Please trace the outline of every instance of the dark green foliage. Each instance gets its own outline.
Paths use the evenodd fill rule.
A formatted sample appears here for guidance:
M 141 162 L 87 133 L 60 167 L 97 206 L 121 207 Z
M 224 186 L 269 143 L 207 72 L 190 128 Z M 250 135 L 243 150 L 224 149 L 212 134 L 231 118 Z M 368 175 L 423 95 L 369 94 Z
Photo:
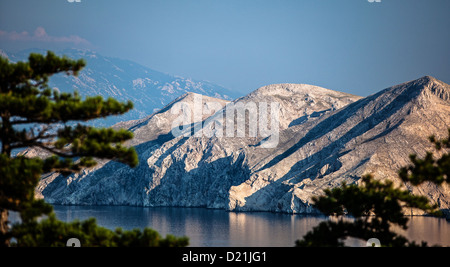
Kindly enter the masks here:
M 369 222 L 365 222 L 364 220 L 356 220 L 352 222 L 348 222 L 343 220 L 322 222 L 311 231 L 304 236 L 302 240 L 296 240 L 296 247 L 341 247 L 345 246 L 344 241 L 347 237 L 352 237 L 364 240 L 365 241 L 375 237 L 379 239 L 382 246 L 397 247 L 412 246 L 410 247 L 419 246 L 426 246 L 426 243 L 418 244 L 414 242 L 410 242 L 404 237 L 396 234 L 391 231 L 374 231 L 373 225 Z
M 310 232 L 305 235 L 302 240 L 296 241 L 296 246 L 344 246 L 344 240 L 349 237 L 365 240 L 372 238 L 378 238 L 383 246 L 419 246 L 417 244 L 408 240 L 392 231 L 393 224 L 407 230 L 408 219 L 404 214 L 404 209 L 419 209 L 430 215 L 439 216 L 443 215 L 436 205 L 431 205 L 427 197 L 411 195 L 410 191 L 395 187 L 391 181 L 382 182 L 375 180 L 371 175 L 367 175 L 362 178 L 362 185 L 348 185 L 344 183 L 342 187 L 325 190 L 323 196 L 313 198 L 314 206 L 325 215 L 331 216 L 336 219 L 321 223 Z M 408 182 L 416 186 L 428 181 L 439 185 L 445 182 L 449 183 L 450 159 L 449 153 L 444 153 L 441 158 L 434 160 L 432 152 L 428 152 L 423 160 L 414 155 L 409 156 L 413 164 L 403 168 L 399 171 L 399 175 L 404 182 Z M 433 135 L 429 140 L 435 144 L 437 150 L 450 148 L 449 139 L 437 140 Z M 423 242 L 420 246 L 427 246 Z M 344 218 L 344 215 L 353 219 Z
M 49 77 L 60 72 L 75 76 L 85 65 L 84 60 L 72 60 L 65 57 L 59 57 L 49 51 L 46 56 L 38 54 L 30 54 L 28 62 L 13 63 L 4 58 L 0 57 L 0 181 L 0 246 L 8 246 L 12 237 L 16 240 L 18 246 L 64 246 L 67 238 L 80 237 L 86 245 L 98 246 L 107 245 L 119 246 L 124 245 L 134 246 L 139 245 L 188 245 L 185 238 L 178 239 L 170 236 L 164 239 L 151 229 L 127 231 L 118 230 L 114 232 L 97 226 L 93 220 L 66 224 L 55 219 L 51 206 L 40 200 L 35 199 L 34 192 L 42 173 L 57 172 L 66 175 L 96 165 L 96 158 L 116 160 L 134 168 L 138 163 L 138 158 L 134 148 L 125 148 L 122 144 L 134 136 L 128 131 L 93 127 L 81 124 L 86 121 L 113 115 L 121 115 L 133 108 L 132 102 L 122 103 L 110 98 L 105 100 L 100 96 L 82 98 L 76 93 L 62 93 L 48 86 Z M 52 155 L 46 158 L 30 158 L 23 156 L 11 157 L 12 149 L 23 149 L 31 147 L 39 148 Z M 20 213 L 22 224 L 16 225 L 10 230 L 8 226 L 8 211 L 16 211 Z M 49 218 L 38 223 L 36 218 L 47 214 Z
M 42 173 L 43 161 L 39 159 L 32 159 L 21 156 L 14 158 L 10 158 L 3 154 L 0 154 L 0 205 L 1 209 L 10 210 L 21 212 L 22 220 L 27 222 L 42 214 L 48 214 L 52 211 L 52 207 L 41 200 L 36 200 L 34 197 L 34 191 Z
M 0 58 L 0 135 L 2 146 L 1 153 L 10 156 L 12 149 L 17 149 L 31 147 L 38 147 L 58 156 L 65 158 L 64 162 L 55 159 L 45 162 L 45 172 L 49 170 L 67 172 L 78 171 L 83 167 L 91 167 L 94 163 L 92 157 L 113 159 L 128 164 L 133 167 L 137 165 L 138 161 L 133 148 L 124 148 L 120 144 L 132 138 L 132 133 L 122 130 L 117 131 L 110 129 L 96 129 L 85 125 L 67 126 L 67 122 L 79 122 L 114 115 L 120 115 L 130 110 L 133 106 L 131 102 L 121 103 L 111 98 L 104 100 L 101 96 L 89 97 L 83 100 L 77 93 L 62 93 L 48 86 L 48 80 L 51 75 L 62 72 L 77 74 L 85 64 L 83 60 L 76 61 L 66 58 L 57 57 L 54 53 L 48 52 L 46 56 L 38 54 L 31 54 L 28 62 L 10 63 L 6 58 Z M 70 163 L 73 158 L 81 158 L 77 164 Z M 64 128 L 57 127 L 64 123 Z
M 425 157 L 422 159 L 418 158 L 417 155 L 411 155 L 410 157 L 412 164 L 406 167 L 400 169 L 399 175 L 402 180 L 410 183 L 414 185 L 418 185 L 424 182 L 428 181 L 440 185 L 445 182 L 450 184 L 450 153 L 443 153 L 439 159 L 434 159 L 432 152 L 427 152 Z M 450 149 L 450 128 L 449 131 L 449 138 L 444 139 L 440 140 L 436 140 L 436 136 L 431 136 L 430 140 L 435 146 L 438 151 L 445 149 Z
M 354 184 L 350 185 L 344 184 L 341 187 L 325 190 L 325 195 L 313 199 L 315 207 L 326 215 L 339 218 L 337 222 L 329 221 L 321 223 L 299 241 L 295 242 L 297 246 L 344 246 L 343 240 L 347 237 L 352 237 L 367 240 L 374 237 L 378 238 L 384 246 L 403 246 L 416 245 L 413 243 L 409 243 L 407 239 L 394 233 L 391 229 L 392 225 L 397 225 L 404 229 L 407 229 L 408 218 L 403 215 L 403 208 L 415 208 L 420 209 L 429 213 L 438 215 L 437 207 L 430 205 L 428 199 L 422 196 L 414 196 L 409 191 L 395 188 L 391 181 L 382 182 L 373 179 L 371 175 L 362 177 L 363 185 L 359 186 Z M 343 221 L 342 215 L 350 216 L 353 220 Z
M 38 223 L 34 221 L 27 223 L 23 223 L 13 228 L 13 234 L 16 238 L 17 242 L 13 243 L 12 246 L 27 247 L 65 247 L 69 238 L 77 238 L 80 242 L 82 247 L 158 247 L 162 246 L 167 247 L 188 246 L 188 238 L 185 237 L 179 238 L 169 235 L 164 238 L 157 232 L 151 229 L 146 228 L 142 231 L 138 229 L 127 231 L 123 231 L 120 227 L 114 231 L 98 226 L 94 218 L 83 221 L 76 221 L 69 223 L 65 223 L 57 220 L 53 214 Z

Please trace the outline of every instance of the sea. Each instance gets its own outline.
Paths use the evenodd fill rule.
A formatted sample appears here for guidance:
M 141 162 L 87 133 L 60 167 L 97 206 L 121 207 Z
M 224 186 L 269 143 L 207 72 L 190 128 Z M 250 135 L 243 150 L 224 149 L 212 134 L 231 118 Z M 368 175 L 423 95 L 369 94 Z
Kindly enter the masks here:
M 68 222 L 75 220 L 83 220 L 94 217 L 99 225 L 113 230 L 119 227 L 125 230 L 138 229 L 149 227 L 157 231 L 163 236 L 170 234 L 176 236 L 187 236 L 189 240 L 189 246 L 196 247 L 291 247 L 295 245 L 295 241 L 302 238 L 306 233 L 321 222 L 330 218 L 322 216 L 307 216 L 295 214 L 291 214 L 264 212 L 231 212 L 223 210 L 200 208 L 166 207 L 141 207 L 119 206 L 63 206 L 55 205 L 54 210 L 58 219 Z M 418 242 L 425 241 L 429 245 L 450 246 L 450 223 L 447 219 L 419 216 L 411 216 L 409 221 L 407 230 L 403 230 L 397 227 L 395 231 L 409 239 Z M 367 241 L 355 239 L 347 239 L 346 245 L 355 247 L 366 246 Z

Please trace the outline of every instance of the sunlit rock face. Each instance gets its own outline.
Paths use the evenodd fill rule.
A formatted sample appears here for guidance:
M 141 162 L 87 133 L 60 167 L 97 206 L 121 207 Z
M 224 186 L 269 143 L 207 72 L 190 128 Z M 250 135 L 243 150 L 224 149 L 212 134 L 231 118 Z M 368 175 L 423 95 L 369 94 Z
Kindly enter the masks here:
M 338 186 L 343 182 L 358 184 L 363 174 L 371 173 L 378 179 L 391 179 L 398 185 L 407 187 L 415 194 L 426 195 L 442 209 L 449 210 L 450 190 L 447 185 L 440 187 L 430 184 L 414 188 L 401 182 L 397 174 L 399 168 L 409 164 L 409 155 L 415 153 L 421 156 L 434 149 L 427 138 L 434 133 L 437 137 L 445 137 L 450 126 L 450 86 L 427 75 L 417 80 L 394 86 L 364 98 L 309 85 L 281 84 L 266 86 L 232 102 L 191 93 L 183 95 L 158 112 L 144 119 L 119 123 L 113 127 L 131 129 L 136 137 L 127 144 L 135 147 L 139 154 L 140 165 L 133 169 L 119 163 L 104 161 L 93 169 L 67 177 L 49 174 L 43 178 L 36 192 L 50 203 L 86 205 L 126 205 L 204 207 L 244 211 L 266 211 L 296 213 L 316 213 L 311 203 L 311 197 L 323 194 L 323 189 Z M 215 125 L 214 132 L 220 127 L 228 128 L 240 122 L 238 118 L 226 119 L 227 107 L 240 103 L 246 107 L 257 106 L 255 111 L 245 113 L 245 136 L 237 136 L 236 131 L 230 131 L 231 136 L 227 134 L 208 136 L 196 130 L 207 126 L 213 115 L 224 120 Z M 249 130 L 256 122 L 250 118 L 260 118 L 266 113 L 260 104 L 265 102 L 269 108 L 274 102 L 278 104 L 278 128 L 276 145 L 267 147 L 263 143 L 269 136 L 249 136 Z M 200 102 L 202 112 L 200 116 L 192 116 L 189 125 L 185 125 L 185 135 L 177 136 L 173 134 L 174 122 L 181 116 L 172 109 L 178 103 L 183 103 L 192 110 L 198 110 Z M 40 155 L 35 150 L 28 150 L 33 155 Z M 418 211 L 408 211 L 414 215 Z

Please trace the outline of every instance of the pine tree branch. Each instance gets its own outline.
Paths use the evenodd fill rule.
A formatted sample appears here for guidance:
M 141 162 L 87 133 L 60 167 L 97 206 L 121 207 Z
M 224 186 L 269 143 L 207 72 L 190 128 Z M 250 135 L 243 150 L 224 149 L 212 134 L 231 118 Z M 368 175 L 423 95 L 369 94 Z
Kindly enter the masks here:
M 33 128 L 29 132 L 25 132 L 25 130 L 21 132 L 15 132 L 10 141 L 10 145 L 11 149 L 14 149 L 34 146 L 37 142 L 38 143 L 46 144 L 39 140 L 49 140 L 51 140 L 57 137 L 57 134 L 50 134 L 48 133 L 51 128 L 53 127 L 45 125 L 42 130 L 41 129 L 37 135 L 36 135 Z M 53 142 L 48 142 L 47 144 L 51 144 Z
M 41 148 L 51 153 L 60 157 L 67 158 L 72 158 L 84 156 L 86 155 L 78 154 L 68 154 L 58 150 L 54 148 L 52 148 L 43 143 L 42 143 L 37 142 L 33 144 L 33 146 Z

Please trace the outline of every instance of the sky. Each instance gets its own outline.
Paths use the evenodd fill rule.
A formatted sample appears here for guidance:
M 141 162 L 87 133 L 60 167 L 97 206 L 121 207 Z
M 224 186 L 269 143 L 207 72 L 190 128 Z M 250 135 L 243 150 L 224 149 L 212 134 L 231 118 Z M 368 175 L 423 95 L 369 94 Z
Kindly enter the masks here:
M 238 92 L 244 95 L 262 86 L 277 83 L 297 83 L 310 84 L 362 96 L 370 95 L 393 85 L 430 75 L 450 84 L 450 0 L 383 0 L 373 3 L 368 0 L 141 0 L 59 0 L 0 0 L 0 49 L 13 52 L 29 48 L 40 48 L 56 50 L 63 48 L 74 48 L 91 49 L 103 55 L 131 60 L 158 71 L 193 79 L 210 81 Z

